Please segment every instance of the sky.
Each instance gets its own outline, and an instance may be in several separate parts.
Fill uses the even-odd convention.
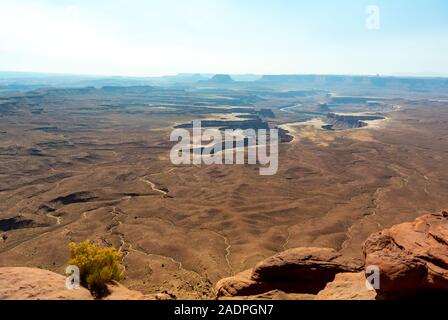
[[[11,0],[0,0],[0,71],[13,71],[105,75],[142,76],[170,75],[180,73],[277,74],[365,74],[398,75],[448,75],[448,1],[443,0],[244,0]],[[367,11],[367,6],[375,6],[379,11]]]

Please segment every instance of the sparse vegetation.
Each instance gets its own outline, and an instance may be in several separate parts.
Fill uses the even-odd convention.
[[[112,247],[102,247],[92,243],[88,240],[80,243],[73,243],[69,244],[69,249],[71,254],[71,258],[68,264],[77,266],[80,271],[80,276],[81,284],[89,289],[95,297],[100,297],[106,295],[106,284],[112,280],[119,281],[123,278],[123,269],[120,263],[121,263],[122,255],[118,250]]]

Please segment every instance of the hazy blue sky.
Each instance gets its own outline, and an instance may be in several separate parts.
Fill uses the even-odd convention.
[[[120,75],[150,75],[173,74],[181,72],[278,74],[283,73],[372,74],[427,73],[448,74],[448,0],[315,0],[311,1],[289,0],[101,0],[0,1],[0,70],[32,71],[66,73]],[[366,29],[367,5],[377,5],[380,9],[380,30]]]

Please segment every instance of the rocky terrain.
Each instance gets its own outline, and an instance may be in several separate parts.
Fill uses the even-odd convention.
[[[68,289],[66,286],[66,277],[50,271],[35,268],[15,267],[0,268],[0,300],[94,300],[94,298],[88,290],[81,287],[78,289]],[[171,300],[176,297],[167,293],[150,294],[146,294],[128,289],[119,283],[113,282],[107,286],[109,293],[103,300]]]
[[[93,299],[90,293],[87,289],[81,288],[77,290],[68,290],[66,287],[66,277],[49,271],[35,268],[10,267],[0,268],[0,300],[91,300]]]
[[[328,282],[333,281],[337,273],[352,272],[356,272],[361,270],[361,264],[358,264],[354,261],[346,260],[338,253],[334,249],[320,248],[298,248],[291,249],[264,260],[251,269],[238,274],[233,277],[221,280],[217,285],[216,289],[218,296],[253,295],[261,294],[269,291],[278,290],[291,293],[316,294],[324,288]]]
[[[377,91],[375,96],[341,97],[324,90],[301,87],[296,77],[282,86],[280,81],[231,82],[238,89],[218,87],[203,89],[200,84],[181,86],[132,85],[125,87],[110,83],[106,87],[48,88],[22,93],[1,94],[0,106],[0,267],[23,267],[40,268],[63,274],[69,257],[67,244],[88,239],[105,246],[113,246],[121,250],[127,274],[122,284],[131,290],[147,293],[168,291],[179,298],[208,299],[215,297],[214,285],[220,280],[252,268],[260,261],[293,248],[330,248],[348,258],[363,259],[361,245],[369,235],[404,221],[410,221],[427,212],[437,212],[447,208],[448,174],[448,105],[442,93],[420,93]],[[168,139],[174,127],[198,119],[226,120],[241,113],[253,120],[255,116],[271,127],[294,123],[285,133],[288,137],[279,147],[279,170],[275,176],[259,176],[259,165],[174,166],[169,157],[172,144]],[[378,112],[388,119],[363,128],[328,131],[307,120],[325,117],[329,113]],[[355,95],[358,87],[350,86],[351,91]]]
[[[326,248],[297,248],[288,250],[263,260],[254,267],[231,277],[220,280],[215,286],[216,298],[221,299],[280,300],[373,300],[377,299],[444,298],[448,297],[448,211],[440,214],[425,215],[409,223],[404,223],[371,235],[363,245],[364,261],[346,258],[334,250]],[[0,299],[29,300],[93,300],[88,290],[82,288],[78,290],[69,290],[65,288],[65,277],[46,270],[16,267],[18,268],[0,268]],[[134,290],[130,290],[116,282],[107,285],[109,293],[105,300],[165,300],[176,299],[176,296],[167,292],[150,294],[144,294]],[[369,287],[366,272],[368,266],[377,266],[380,271],[380,284],[378,288]]]
[[[448,211],[440,214],[425,215],[412,222],[397,225],[370,236],[363,246],[365,258],[361,266],[357,260],[343,258],[340,254],[331,249],[319,248],[297,248],[286,251],[264,260],[253,268],[229,278],[221,279],[216,286],[217,297],[226,299],[230,297],[250,299],[249,296],[278,299],[354,300],[399,299],[421,298],[425,299],[444,298],[448,297]],[[378,266],[380,274],[379,288],[367,287],[368,275],[365,271],[370,266]]]
[[[428,296],[442,295],[448,298],[448,211],[440,214],[427,215],[419,218],[413,222],[401,224],[373,235],[364,243],[363,248],[365,259],[365,265],[377,265],[381,271],[381,287],[378,291],[384,298],[395,297],[417,296],[421,298]]]

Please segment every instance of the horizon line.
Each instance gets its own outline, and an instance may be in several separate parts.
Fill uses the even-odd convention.
[[[208,72],[204,73],[200,72],[181,72],[174,74],[147,75],[143,76],[135,75],[100,74],[55,72],[37,71],[0,70],[0,74],[4,73],[23,74],[31,74],[45,76],[70,76],[77,77],[108,78],[147,78],[149,79],[154,78],[173,77],[185,75],[190,75],[213,76],[218,75],[241,76],[257,76],[261,77],[266,76],[339,76],[362,77],[398,78],[420,78],[433,79],[438,78],[443,79],[448,78],[448,74],[438,74],[434,72],[422,73],[410,73],[408,74],[404,72],[388,74],[368,74],[346,73],[270,73],[266,74],[250,73],[224,73],[220,72],[216,73]]]

